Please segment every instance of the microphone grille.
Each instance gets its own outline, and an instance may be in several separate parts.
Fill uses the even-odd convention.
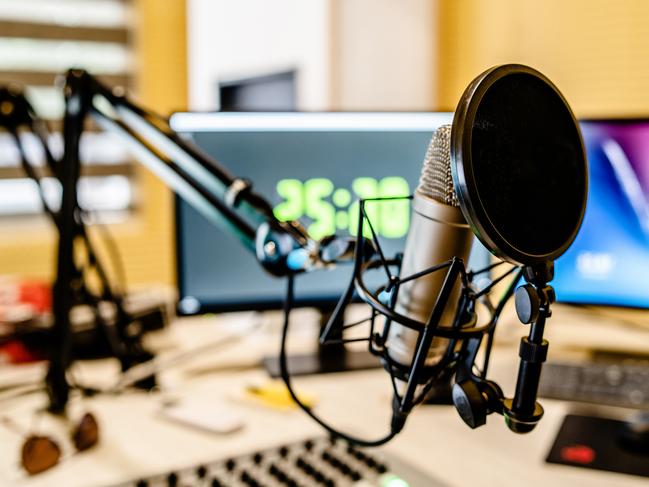
[[[436,130],[432,137],[426,153],[421,175],[417,191],[426,196],[431,198],[440,203],[451,206],[458,207],[459,203],[457,195],[454,186],[451,171],[451,158],[450,154],[451,132],[451,125],[443,125]]]

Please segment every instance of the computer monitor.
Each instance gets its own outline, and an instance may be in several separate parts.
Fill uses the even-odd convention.
[[[335,232],[341,235],[355,233],[358,210],[357,199],[380,196],[405,196],[411,194],[417,185],[427,147],[432,134],[440,125],[453,122],[451,113],[178,113],[171,118],[171,125],[174,130],[191,138],[198,147],[219,161],[235,175],[251,180],[255,189],[271,201],[277,216],[283,219],[301,219],[316,239]],[[176,199],[176,255],[180,314],[251,309],[281,308],[285,293],[284,282],[266,274],[256,260],[236,239],[213,226],[184,201]],[[351,278],[351,266],[342,264],[339,268],[300,276],[296,281],[297,305],[326,308],[334,305]],[[391,208],[376,213],[376,229],[388,255],[403,250],[409,222],[409,202],[390,203]],[[481,247],[472,258],[486,266],[488,261],[488,252]]]
[[[554,284],[559,302],[649,308],[649,120],[588,120],[581,123],[582,130],[589,163],[589,195],[583,225],[575,241],[569,249],[556,263]]]

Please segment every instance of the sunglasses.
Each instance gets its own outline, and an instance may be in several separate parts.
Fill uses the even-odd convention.
[[[38,435],[28,435],[21,448],[21,466],[28,474],[33,475],[43,472],[53,467],[59,463],[62,451],[57,441],[48,436]],[[89,413],[85,413],[78,423],[73,428],[71,434],[71,439],[77,452],[81,452],[87,450],[97,444],[99,440],[99,426],[97,421],[93,414]],[[17,426],[6,417],[1,420],[13,430],[18,430]]]

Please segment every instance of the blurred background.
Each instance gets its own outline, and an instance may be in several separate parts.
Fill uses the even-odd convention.
[[[376,130],[378,115],[286,115],[296,126],[230,126],[239,115],[196,116],[198,129],[174,129],[214,157],[241,163],[228,168],[235,176],[250,177],[259,193],[271,194],[279,205],[317,222],[327,214],[333,230],[359,229],[356,197],[402,196],[415,186],[432,129],[411,121],[426,118],[436,127],[451,120],[449,114],[410,112],[452,112],[469,82],[494,64],[521,63],[539,70],[558,86],[579,119],[637,118],[642,120],[583,122],[585,139],[591,138],[590,195],[594,217],[566,265],[557,267],[559,305],[547,333],[555,358],[583,361],[583,370],[557,361],[539,395],[550,400],[538,436],[511,436],[500,421],[476,434],[460,422],[451,408],[425,408],[396,444],[427,472],[438,469],[445,485],[506,485],[524,478],[532,485],[577,485],[580,474],[547,468],[543,462],[562,419],[574,413],[571,402],[597,402],[625,408],[606,417],[624,419],[632,412],[645,411],[624,432],[642,429],[628,455],[649,451],[649,361],[647,357],[649,224],[649,0],[73,0],[0,0],[0,85],[21,87],[51,130],[49,146],[60,160],[64,109],[61,76],[71,67],[85,68],[109,86],[124,86],[134,102],[166,117],[178,112],[261,111],[405,112],[410,127],[390,112],[387,126]],[[137,371],[113,387],[118,363],[79,360],[74,368],[93,386],[112,392],[82,399],[94,405],[110,426],[106,443],[82,460],[26,485],[86,485],[110,481],[260,448],[268,440],[292,441],[314,426],[304,415],[275,415],[274,397],[293,407],[284,387],[267,380],[279,342],[282,314],[257,310],[278,309],[285,301],[283,284],[263,279],[254,259],[248,260],[258,273],[249,273],[231,248],[241,242],[220,240],[221,233],[184,211],[167,186],[130,155],[123,141],[88,120],[81,141],[82,176],[78,187],[81,219],[89,218],[90,239],[109,277],[69,280],[54,289],[60,303],[73,296],[71,319],[74,358],[118,356],[122,370]],[[57,232],[44,213],[37,186],[26,175],[12,134],[0,129],[0,363],[36,362],[26,380],[3,366],[0,390],[42,383],[45,351],[66,383],[66,350],[58,334],[68,322],[51,317],[51,285],[56,278]],[[390,405],[388,376],[383,372],[298,380],[322,399],[324,412],[352,424],[383,425]],[[317,338],[335,307],[328,290],[343,282],[312,275],[318,295],[293,321],[312,325],[293,335],[306,364],[350,366],[341,342],[328,357]],[[495,353],[490,375],[513,391],[521,326],[510,301],[494,343],[506,353]],[[30,160],[47,179],[43,185],[44,198],[57,208],[62,189],[47,168],[41,144],[31,133],[20,134]],[[249,428],[230,436],[241,424],[218,426],[216,440],[193,429],[216,416],[220,421],[219,401],[244,414]],[[151,392],[150,369],[130,367],[150,359],[149,350],[166,360],[155,364],[164,394],[112,396],[133,383]],[[183,413],[188,432],[173,429],[151,404],[167,409],[178,384],[179,404],[198,404]],[[311,145],[304,143],[303,119],[365,119],[367,134],[358,125],[317,128]],[[397,222],[403,233],[389,237],[403,246],[410,209],[404,213],[384,212],[380,224]],[[591,473],[582,485],[639,485],[640,478],[627,482]],[[20,438],[0,424],[2,449],[18,453]],[[0,458],[0,485],[17,485],[2,475],[17,470],[16,457]],[[584,429],[608,447],[613,433],[586,422]],[[41,407],[34,402],[13,409],[20,421]],[[168,326],[175,292],[180,299],[176,310],[183,326]],[[81,268],[93,259],[76,245],[74,264]],[[567,462],[580,463],[585,450],[568,450]],[[309,210],[309,202],[325,202],[330,212]],[[97,292],[104,280],[115,285],[116,293]],[[113,316],[103,317],[101,305],[115,303]],[[646,461],[635,458],[641,475],[649,475]],[[120,334],[119,348],[110,339],[111,326]],[[208,124],[214,119],[227,121],[215,129]],[[0,117],[12,112],[0,101]],[[611,471],[627,463],[613,458]],[[484,265],[491,254],[477,249]],[[359,403],[345,402],[348,391]],[[628,360],[641,355],[642,366]],[[278,189],[287,181],[293,192]],[[237,317],[219,312],[241,310]],[[270,402],[258,406],[267,392]]]
[[[37,111],[58,128],[64,104],[54,80],[70,66],[84,67],[112,85],[125,85],[137,101],[165,115],[180,110],[212,111],[227,107],[240,87],[253,86],[256,79],[277,80],[279,90],[287,88],[297,110],[453,110],[463,89],[478,73],[495,64],[514,62],[529,64],[547,75],[562,90],[578,117],[646,116],[649,111],[649,3],[643,0],[612,2],[605,0],[516,0],[271,0],[0,0],[0,82],[24,86]],[[85,165],[80,197],[83,205],[98,211],[109,225],[122,254],[128,284],[174,283],[172,198],[169,191],[142,167],[132,163],[127,153],[109,136],[96,131],[84,135],[82,155]],[[53,275],[54,231],[41,214],[36,189],[23,177],[16,152],[6,134],[0,134],[0,273],[50,280]],[[56,186],[51,187],[50,198],[56,198]]]

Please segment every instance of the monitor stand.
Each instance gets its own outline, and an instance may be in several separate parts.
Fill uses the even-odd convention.
[[[381,364],[378,358],[366,351],[355,351],[347,350],[344,344],[328,345],[324,346],[319,343],[316,352],[309,354],[287,355],[287,365],[291,376],[298,376],[342,372],[380,368]],[[271,377],[276,378],[280,376],[279,357],[268,357],[263,360],[263,365]],[[333,307],[319,308],[320,316],[320,329],[322,332],[333,312]]]

